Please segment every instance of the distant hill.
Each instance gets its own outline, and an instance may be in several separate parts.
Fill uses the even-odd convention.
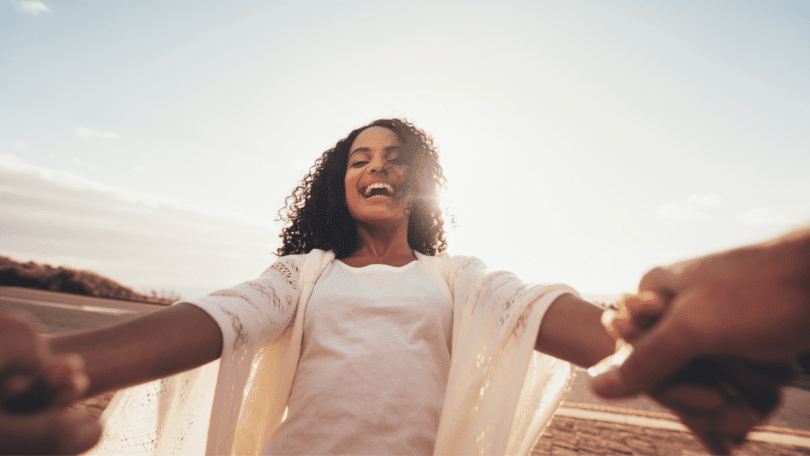
[[[32,261],[22,263],[5,256],[0,256],[0,286],[13,286],[68,293],[79,295],[148,303],[169,305],[181,298],[171,292],[157,292],[153,290],[150,295],[139,293],[113,280],[91,271],[73,269],[60,266],[56,267],[46,264],[39,264]]]

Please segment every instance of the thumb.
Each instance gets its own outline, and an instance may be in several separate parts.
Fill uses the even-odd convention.
[[[675,263],[677,264],[665,267],[657,267],[647,272],[639,282],[639,292],[649,291],[653,291],[664,294],[674,295],[682,289],[681,281],[684,269],[681,263]]]
[[[591,384],[593,390],[599,395],[606,398],[620,398],[651,391],[654,387],[686,366],[691,356],[691,351],[685,338],[679,335],[672,318],[665,317],[649,330],[634,340],[632,352],[621,365],[594,378]]]

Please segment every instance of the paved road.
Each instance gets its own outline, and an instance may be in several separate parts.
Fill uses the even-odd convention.
[[[0,291],[0,311],[9,311],[24,312],[29,320],[37,326],[38,330],[46,334],[60,334],[104,326],[147,312],[158,310],[164,306],[128,302],[108,299],[94,298],[23,288],[1,286]]]
[[[589,386],[589,377],[584,370],[578,369],[572,388],[566,396],[565,401],[532,454],[706,454],[693,437],[663,408],[646,398],[607,402],[592,394]],[[132,303],[113,300],[83,297],[11,287],[0,287],[0,310],[26,311],[44,333],[58,334],[107,325],[147,312],[155,311],[163,306]],[[772,418],[752,436],[737,454],[810,454],[810,391],[789,387],[783,405]],[[90,400],[81,406],[96,416],[107,405],[109,395]]]

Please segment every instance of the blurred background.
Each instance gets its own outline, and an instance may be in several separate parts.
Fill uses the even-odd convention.
[[[455,219],[455,228],[448,223],[450,252],[478,256],[493,268],[511,270],[530,282],[565,282],[594,297],[635,290],[641,275],[652,266],[772,237],[810,221],[810,3],[803,1],[672,2],[404,1],[73,1],[9,1],[0,4],[0,255],[95,271],[139,290],[168,289],[188,298],[257,277],[272,261],[279,245],[277,211],[318,156],[355,128],[381,117],[405,117],[434,136],[450,186],[441,201]]]

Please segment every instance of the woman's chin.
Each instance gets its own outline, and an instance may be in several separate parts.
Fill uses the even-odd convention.
[[[407,226],[408,219],[404,214],[404,210],[400,208],[395,209],[382,207],[376,208],[372,207],[362,211],[357,214],[352,214],[353,217],[358,224],[386,227],[402,223]]]
[[[396,199],[389,197],[377,196],[366,199],[354,207],[350,209],[351,216],[359,223],[372,224],[387,224],[402,222],[407,223],[406,208],[407,210],[407,203],[401,199]]]

